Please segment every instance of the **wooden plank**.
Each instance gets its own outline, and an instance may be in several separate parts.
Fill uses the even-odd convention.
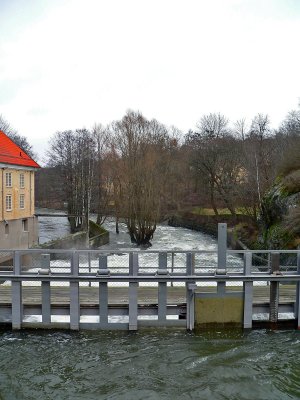
[[[41,286],[22,286],[23,304],[41,304]],[[128,304],[128,287],[108,287],[109,297],[109,304]],[[80,286],[80,303],[85,304],[99,304],[99,291],[98,287]],[[51,304],[70,304],[69,298],[70,290],[69,286],[63,286],[59,287],[51,286]],[[157,304],[157,287],[138,287],[138,300],[139,304]],[[168,287],[168,304],[181,304],[186,302],[186,289],[183,287]],[[280,303],[286,303],[295,301],[296,297],[296,289],[295,285],[280,285]],[[269,286],[253,286],[253,293],[254,303],[269,302]],[[12,290],[11,286],[6,286],[0,285],[0,304],[11,304],[12,294]],[[197,291],[204,292],[215,292],[217,287],[208,287],[204,286],[197,289]],[[233,286],[235,287],[225,287],[229,291],[240,291],[241,287]]]

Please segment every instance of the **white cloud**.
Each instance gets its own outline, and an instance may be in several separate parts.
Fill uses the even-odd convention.
[[[106,123],[121,117],[127,108],[139,109],[149,117],[155,117],[168,124],[173,124],[185,131],[193,127],[203,113],[221,111],[232,120],[243,117],[250,118],[259,112],[269,113],[275,127],[289,110],[296,107],[300,90],[298,80],[300,57],[297,50],[299,33],[299,11],[293,1],[258,1],[218,0],[212,1],[190,0],[111,0],[61,1],[53,3],[45,0],[47,10],[22,25],[22,30],[18,30],[21,16],[5,27],[5,41],[0,42],[0,91],[0,110],[13,125],[32,142],[37,145],[36,150],[45,149],[48,137],[55,131],[93,125],[94,121]],[[26,5],[27,15],[37,2],[27,0]],[[6,16],[13,12],[6,9]]]

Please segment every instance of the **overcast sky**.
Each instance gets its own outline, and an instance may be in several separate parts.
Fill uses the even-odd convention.
[[[299,49],[300,27],[300,0],[294,0],[0,0],[0,112],[20,134],[25,135],[38,153],[43,153],[52,134],[60,130],[90,127],[99,122],[105,124],[122,117],[128,108],[142,111],[147,118],[155,118],[168,125],[175,125],[184,132],[193,129],[202,115],[211,112],[221,112],[233,121],[243,117],[250,121],[253,116],[259,112],[268,114],[275,129],[289,110],[297,108],[300,95],[300,54]]]

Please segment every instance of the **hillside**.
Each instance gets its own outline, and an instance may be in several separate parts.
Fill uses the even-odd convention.
[[[298,145],[293,151],[286,155],[280,168],[278,176],[273,186],[265,196],[262,205],[262,212],[259,219],[260,233],[257,244],[264,248],[282,249],[285,248],[290,249],[297,248],[300,244],[300,148]]]

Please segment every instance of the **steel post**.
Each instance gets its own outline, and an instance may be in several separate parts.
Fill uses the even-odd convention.
[[[80,311],[79,288],[79,282],[77,281],[70,281],[70,329],[73,330],[79,330],[80,324]],[[79,273],[79,255],[77,251],[72,252],[72,262],[71,266],[72,274],[74,277],[78,277]]]
[[[244,288],[244,315],[243,319],[244,319],[243,325],[245,329],[250,329],[252,328],[252,324],[253,302],[253,282],[244,282],[243,286]],[[244,275],[251,275],[252,259],[252,253],[248,252],[244,254]]]

